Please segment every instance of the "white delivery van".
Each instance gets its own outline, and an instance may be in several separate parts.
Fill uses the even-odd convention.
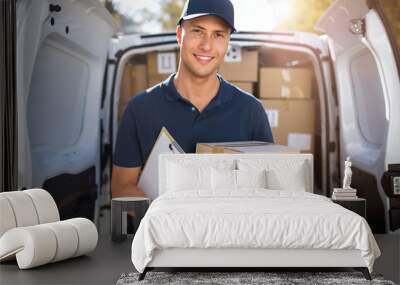
[[[289,129],[290,136],[279,143],[305,146],[314,154],[315,192],[329,197],[333,188],[341,185],[344,159],[350,155],[353,165],[353,187],[357,188],[359,196],[367,199],[367,219],[374,233],[396,232],[400,227],[400,111],[400,54],[378,1],[356,0],[337,0],[316,24],[316,30],[324,35],[300,32],[239,32],[232,35],[230,51],[225,64],[239,64],[246,53],[256,52],[256,78],[247,80],[252,92],[261,99],[270,117],[275,138],[279,138],[284,127],[290,128],[299,121],[290,110],[295,107],[299,116],[306,114],[313,116],[308,131]],[[174,33],[147,35],[115,35],[118,28],[105,8],[96,0],[41,0],[17,0],[17,81],[18,133],[18,188],[43,187],[51,193],[57,202],[62,218],[85,216],[98,222],[109,205],[112,156],[118,125],[118,112],[122,112],[125,102],[123,97],[127,67],[141,66],[147,75],[147,86],[166,77],[160,70],[173,71],[178,61],[178,47]],[[281,80],[289,82],[294,68],[306,70],[308,74],[308,98],[281,102],[282,98],[270,98],[263,90],[263,70],[277,70]],[[143,75],[139,67],[138,72],[128,71],[132,81]],[[166,59],[166,66],[148,66]],[[232,73],[220,71],[229,81]],[[292,96],[281,86],[282,94]],[[149,74],[155,70],[162,74]]]

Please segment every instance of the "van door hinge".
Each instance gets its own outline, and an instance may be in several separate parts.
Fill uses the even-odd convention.
[[[352,19],[350,22],[350,32],[354,34],[355,35],[360,35],[365,36],[366,30],[365,20],[363,19]]]

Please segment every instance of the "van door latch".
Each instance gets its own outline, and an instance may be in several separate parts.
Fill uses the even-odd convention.
[[[60,5],[54,4],[50,4],[49,7],[49,11],[52,12],[57,12],[57,13],[61,11],[62,9]]]
[[[365,20],[363,19],[352,19],[350,22],[350,29],[349,29],[352,34],[356,35],[360,35],[365,36],[366,29],[365,26]]]

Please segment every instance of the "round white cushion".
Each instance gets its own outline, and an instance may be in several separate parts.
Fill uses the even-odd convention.
[[[78,248],[78,234],[75,229],[71,228],[71,224],[64,222],[56,222],[52,223],[44,224],[43,226],[48,228],[52,230],[56,237],[57,245],[56,253],[52,261],[54,262],[66,259],[74,256]]]
[[[55,235],[49,228],[43,227],[39,225],[34,226],[13,228],[5,233],[0,239],[0,260],[5,259],[9,259],[13,256],[16,255],[17,262],[20,269],[26,269],[42,265],[50,262],[54,258],[57,247],[57,243]]]
[[[60,218],[57,206],[52,196],[46,191],[42,189],[29,189],[22,192],[30,196],[34,204],[39,221],[39,224],[49,223],[59,221]]]
[[[58,209],[54,200],[48,192],[42,189],[28,189],[30,190],[4,192],[0,193],[0,237],[8,230],[15,227],[32,226],[32,225],[41,224],[59,221],[60,219]]]
[[[13,191],[11,192],[4,192],[0,193],[1,196],[6,198],[9,202],[14,214],[16,222],[17,227],[31,226],[39,223],[38,216],[34,204],[32,200],[28,194],[24,193],[24,191]]]
[[[10,229],[14,228],[17,226],[16,221],[13,210],[10,203],[7,198],[1,195],[0,196],[0,237],[6,232]]]
[[[78,247],[74,257],[82,255],[95,249],[98,241],[98,234],[96,226],[89,220],[84,218],[72,218],[74,219],[65,220],[65,222],[71,224],[76,230],[78,234],[79,241],[78,242]]]
[[[16,258],[18,265],[21,269],[25,269],[82,255],[94,250],[98,241],[98,234],[96,226],[89,220],[84,218],[76,218],[59,222],[59,213],[53,197],[46,191],[41,189],[31,189],[23,191],[1,192],[0,194],[0,262]]]

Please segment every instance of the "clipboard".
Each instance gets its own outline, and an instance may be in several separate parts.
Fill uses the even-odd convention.
[[[155,143],[145,164],[142,172],[139,178],[138,187],[152,200],[158,197],[159,192],[158,189],[158,158],[160,154],[185,153],[179,145],[165,127],[163,127],[160,132]]]

